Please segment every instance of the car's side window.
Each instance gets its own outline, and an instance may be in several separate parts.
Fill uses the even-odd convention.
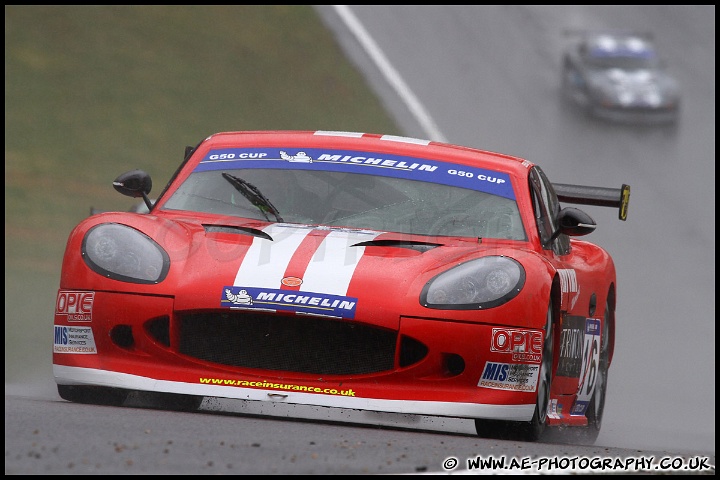
[[[555,239],[552,239],[554,233],[558,227],[557,221],[557,217],[560,210],[560,204],[554,189],[542,170],[536,165],[531,171],[529,176],[530,186],[533,202],[533,206],[539,235],[544,249],[552,249],[557,255],[565,255],[569,253],[570,249],[570,244],[568,236],[563,234],[558,235]]]

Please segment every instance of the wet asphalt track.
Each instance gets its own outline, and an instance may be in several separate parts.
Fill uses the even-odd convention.
[[[461,465],[477,456],[503,458],[678,458],[680,462],[706,458],[715,465],[715,6],[353,6],[349,8],[392,68],[390,77],[358,40],[331,5],[317,8],[409,137],[440,139],[529,158],[541,164],[552,181],[616,187],[625,182],[632,187],[628,222],[620,222],[611,209],[587,208],[600,226],[588,239],[603,245],[615,257],[618,273],[618,332],[603,429],[595,446],[567,445],[557,439],[535,444],[475,438],[467,422],[405,417],[362,416],[352,412],[266,411],[245,404],[206,400],[200,413],[193,414],[69,404],[58,398],[51,378],[33,379],[32,383],[6,385],[5,474],[312,474],[439,473],[448,459],[457,458]],[[673,128],[609,124],[589,118],[561,100],[559,89],[562,30],[571,27],[652,29],[671,69],[683,85],[684,101],[681,123]],[[387,423],[405,428],[386,428],[340,423],[336,420]],[[316,420],[294,422],[283,417],[296,413]]]

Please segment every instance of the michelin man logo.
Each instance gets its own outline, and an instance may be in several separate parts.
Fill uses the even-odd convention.
[[[252,305],[253,301],[252,297],[244,289],[239,291],[238,294],[233,294],[230,289],[225,289],[225,294],[227,299],[236,305]]]
[[[284,151],[279,151],[280,155],[282,159],[291,162],[308,163],[312,163],[312,158],[308,156],[305,152],[301,151],[297,153],[297,154],[293,156],[289,155]]]

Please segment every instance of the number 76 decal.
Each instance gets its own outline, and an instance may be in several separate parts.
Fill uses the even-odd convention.
[[[595,388],[597,377],[598,364],[600,355],[601,333],[601,324],[599,319],[586,318],[583,346],[583,358],[579,380],[579,388],[576,401],[571,411],[571,415],[584,415]]]

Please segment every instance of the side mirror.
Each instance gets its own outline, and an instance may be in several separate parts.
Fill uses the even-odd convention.
[[[152,203],[148,196],[152,188],[152,181],[149,174],[142,170],[134,170],[125,173],[117,177],[113,183],[113,187],[121,194],[135,198],[142,197],[149,211],[152,207]]]
[[[576,208],[570,207],[566,207],[559,212],[557,220],[559,228],[554,237],[561,233],[571,236],[581,236],[589,234],[595,231],[597,225],[593,219],[585,212]]]

